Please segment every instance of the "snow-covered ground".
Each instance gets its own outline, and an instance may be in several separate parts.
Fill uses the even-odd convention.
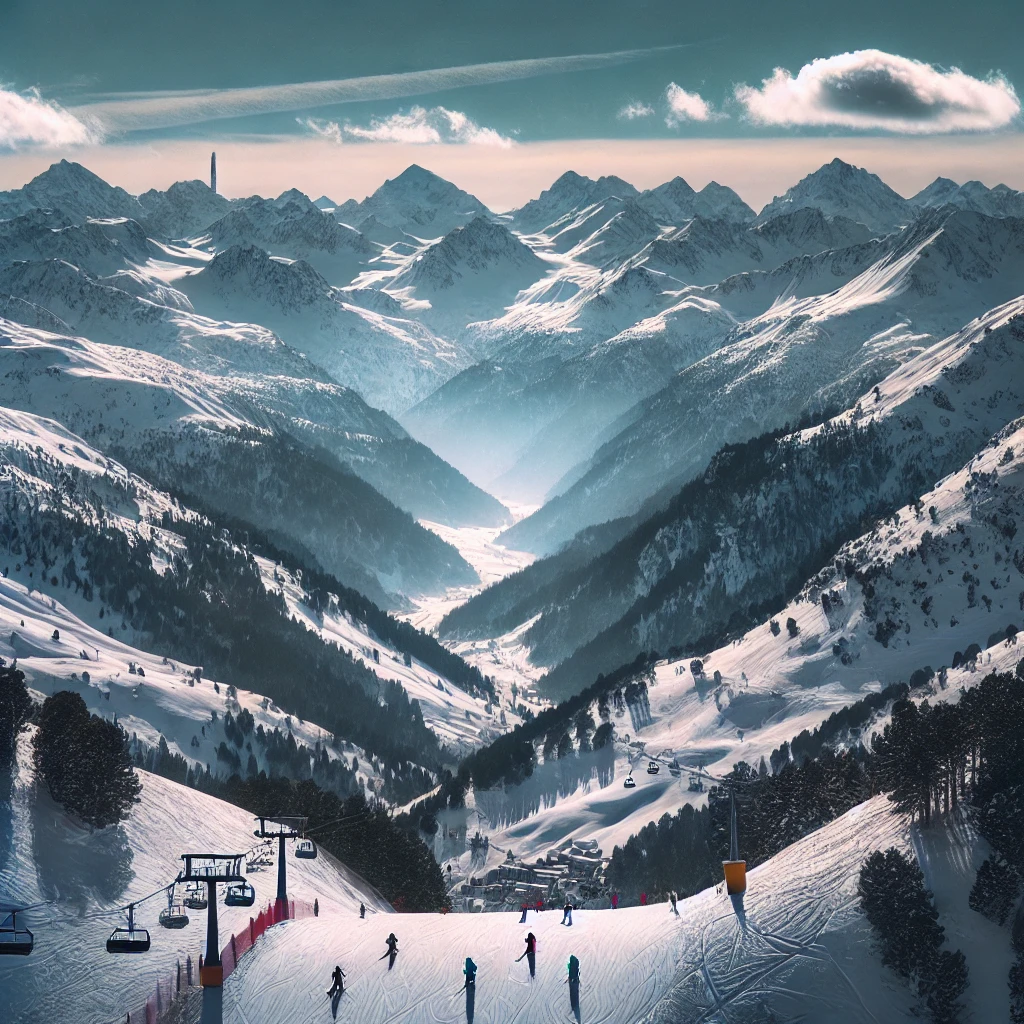
[[[54,597],[39,592],[14,579],[4,578],[0,580],[0,655],[9,661],[16,658],[28,684],[42,698],[60,690],[73,690],[81,694],[91,712],[115,721],[149,747],[157,747],[162,735],[172,753],[180,754],[195,764],[217,770],[216,749],[224,738],[223,715],[230,710],[235,717],[245,708],[266,731],[292,732],[297,742],[313,749],[318,742],[334,757],[341,756],[327,730],[289,715],[262,695],[241,689],[232,697],[225,686],[205,676],[188,684],[195,667],[165,659],[112,637],[85,622]],[[361,748],[348,744],[346,751],[349,761],[354,754],[359,759],[359,773],[368,791],[375,794],[378,777],[371,760]],[[67,593],[68,602],[85,606],[85,602]]]
[[[812,731],[835,711],[880,688],[878,682],[863,682],[852,689],[840,681],[814,680],[814,659],[799,650],[800,642],[765,644],[751,632],[738,643],[715,652],[705,660],[706,672],[722,671],[725,686],[716,700],[715,688],[696,687],[685,661],[658,663],[655,683],[649,690],[652,723],[636,733],[627,714],[613,720],[621,741],[617,742],[613,773],[602,786],[599,775],[565,786],[542,773],[507,792],[470,795],[469,826],[489,835],[492,851],[488,864],[473,865],[475,875],[498,864],[501,850],[511,848],[516,856],[529,863],[569,839],[596,840],[605,857],[648,823],[675,812],[685,803],[703,804],[707,794],[688,790],[690,771],[702,771],[705,788],[742,760],[754,765],[805,729]],[[975,669],[950,670],[947,685],[931,699],[955,699],[961,687],[969,687],[991,671],[1012,671],[1021,655],[1019,648],[1000,644],[982,654]],[[796,616],[805,640],[822,609],[805,603],[786,610]],[[649,758],[660,760],[660,773],[649,776],[645,769]],[[675,757],[683,768],[678,776],[671,775],[667,766]],[[634,769],[635,789],[624,789],[624,777]]]
[[[174,973],[176,961],[190,955],[195,963],[206,938],[206,911],[188,911],[191,923],[183,930],[166,930],[156,923],[165,901],[159,896],[138,907],[136,924],[150,930],[152,946],[148,954],[130,956],[107,954],[104,943],[114,927],[122,923],[116,908],[170,883],[181,869],[182,852],[244,853],[256,845],[253,818],[245,811],[159,777],[141,772],[142,798],[122,825],[95,832],[74,823],[30,778],[27,734],[20,739],[20,766],[12,802],[12,821],[0,830],[0,905],[29,905],[45,900],[53,901],[18,918],[35,933],[35,949],[28,958],[0,958],[0,1020],[25,1024],[73,1021],[77,1024],[104,1024],[122,1020],[147,998],[156,982]],[[322,913],[350,911],[362,901],[378,914],[391,909],[372,888],[324,853],[313,861],[296,860],[288,850],[288,885],[291,898],[319,901]],[[257,910],[276,897],[276,854],[271,865],[247,876],[257,893]],[[252,909],[218,906],[221,942],[247,925]]]
[[[480,582],[470,587],[450,588],[443,596],[413,599],[414,610],[401,617],[424,631],[433,632],[445,615],[490,585],[530,565],[536,559],[533,554],[512,549],[495,542],[503,528],[464,527],[454,528],[423,520],[420,524],[431,530],[456,548],[477,572]],[[510,728],[520,720],[511,710],[512,686],[516,686],[515,703],[540,708],[544,704],[532,685],[543,675],[544,669],[529,663],[528,650],[521,637],[532,623],[528,622],[509,634],[482,641],[461,642],[450,646],[455,653],[493,679],[506,715],[506,725]],[[515,522],[535,512],[535,506],[508,505]]]
[[[741,1021],[813,1021],[818,1024],[888,1024],[912,1020],[910,991],[868,954],[869,929],[858,911],[855,889],[861,863],[873,850],[909,846],[906,821],[891,814],[883,797],[856,808],[750,873],[747,894],[734,902],[713,888],[680,903],[678,918],[662,903],[644,908],[576,912],[572,927],[562,926],[556,910],[533,915],[521,926],[516,915],[406,915],[361,921],[346,908],[322,913],[318,920],[288,923],[270,935],[225,986],[225,1013],[246,1024],[317,1021],[331,1013],[325,994],[334,965],[340,963],[348,976],[337,1018],[364,1024],[454,1024],[468,1019],[462,972],[465,957],[472,957],[479,969],[472,1020],[479,1024],[543,1024],[573,1020],[565,971],[570,953],[581,963],[580,1020],[595,1024],[633,1024],[637,1022],[731,1024]],[[525,961],[516,963],[529,929],[537,935],[537,973],[532,980]],[[379,960],[389,931],[398,937],[399,953],[392,971]]]
[[[458,755],[487,743],[506,729],[500,721],[498,709],[489,706],[484,699],[465,692],[442,675],[413,657],[407,666],[402,653],[376,638],[365,624],[343,613],[317,615],[304,603],[301,583],[268,559],[257,558],[268,589],[278,590],[283,594],[290,613],[328,642],[332,642],[348,652],[382,680],[394,680],[401,684],[410,698],[419,701],[425,724]],[[449,534],[498,533],[497,529],[484,531],[477,528],[461,530],[438,528]],[[425,628],[413,614],[407,617],[421,629]],[[379,662],[373,659],[373,650],[378,650]],[[514,716],[508,727],[520,720]]]

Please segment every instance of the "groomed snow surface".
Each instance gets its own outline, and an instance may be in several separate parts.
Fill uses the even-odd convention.
[[[291,922],[273,930],[225,985],[223,1018],[250,1024],[331,1020],[326,992],[335,963],[348,975],[336,1019],[363,1024],[450,1024],[467,1021],[466,995],[462,991],[464,958],[471,956],[479,968],[473,1019],[478,1024],[545,1024],[573,1020],[566,977],[567,958],[574,953],[581,961],[580,1021],[590,1024],[664,1024],[805,1021],[817,1024],[887,1024],[912,1020],[910,991],[882,968],[869,946],[870,930],[858,910],[855,889],[861,863],[872,851],[892,845],[909,849],[907,821],[891,813],[886,798],[877,798],[853,810],[750,873],[745,898],[733,900],[713,888],[679,904],[678,918],[665,902],[643,908],[576,912],[572,927],[562,926],[559,912],[531,913],[525,926],[516,915],[401,915],[360,919],[349,907],[321,911],[320,919]],[[531,980],[526,960],[516,963],[529,930],[537,936],[537,973]],[[399,953],[392,971],[381,957],[390,930],[398,937]]]
[[[104,945],[113,928],[124,923],[116,909],[169,883],[181,869],[182,852],[244,853],[256,844],[253,818],[246,811],[142,771],[142,798],[122,825],[95,832],[72,821],[30,777],[28,736],[23,736],[10,820],[0,819],[0,904],[25,906],[49,899],[55,902],[18,917],[35,934],[35,950],[27,957],[0,957],[0,1020],[8,1024],[104,1024],[122,1020],[145,1001],[158,979],[166,979],[189,954],[195,964],[206,938],[206,911],[187,911],[191,922],[183,931],[160,928],[156,916],[167,903],[158,896],[137,909],[136,925],[149,929],[153,946],[148,954],[108,955]],[[298,860],[288,848],[288,896],[309,901],[318,898],[322,913],[339,914],[363,902],[377,914],[391,909],[372,888],[322,852],[316,860]],[[271,865],[247,875],[257,894],[254,908],[230,908],[223,905],[223,886],[218,911],[221,946],[276,896],[277,856]]]

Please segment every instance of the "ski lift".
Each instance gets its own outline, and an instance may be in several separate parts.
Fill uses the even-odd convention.
[[[0,921],[0,955],[27,955],[32,952],[34,945],[33,933],[25,927],[19,928],[16,919],[17,911],[12,909],[6,919]]]
[[[649,762],[647,769],[647,773],[650,775],[655,775],[659,774],[660,770],[660,766],[657,762],[653,760]]]
[[[183,901],[185,907],[194,910],[205,910],[208,905],[208,901],[206,893],[202,883],[198,882],[194,882],[189,885]]]
[[[671,776],[676,777],[680,777],[681,773],[681,768],[677,760],[673,759],[669,766],[669,771]]]
[[[145,929],[135,927],[134,918],[134,904],[129,904],[128,909],[128,928],[119,927],[114,929],[106,943],[106,949],[108,953],[144,953],[150,951],[151,941],[149,932]]]
[[[244,882],[231,883],[227,887],[225,897],[225,905],[230,906],[234,906],[249,907],[254,905],[256,897],[254,888],[251,884]]]
[[[631,773],[627,775],[624,781],[624,788],[630,789],[636,787],[636,782],[633,778]]]
[[[300,859],[315,859],[317,856],[317,849],[315,843],[309,839],[302,839],[297,843],[295,851],[295,856]]]
[[[173,889],[168,896],[168,906],[159,912],[158,922],[162,927],[170,929],[178,929],[185,928],[189,923],[189,918],[183,903],[179,901],[173,901]]]
[[[689,772],[688,789],[691,792],[703,792],[704,789],[702,777],[699,772]]]

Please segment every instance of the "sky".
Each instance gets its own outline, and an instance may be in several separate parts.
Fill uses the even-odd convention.
[[[76,159],[133,192],[207,174],[209,150],[218,149],[221,190],[230,195],[274,194],[292,186],[339,200],[364,195],[414,161],[447,176],[498,210],[523,203],[570,166],[583,174],[617,173],[644,188],[681,172],[697,188],[711,178],[729,184],[757,207],[836,154],[870,168],[907,195],[939,175],[1024,187],[1024,139],[1019,88],[1024,90],[1024,4],[980,0],[968,6],[943,0],[866,0],[843,6],[792,0],[721,0],[713,4],[671,0],[472,0],[291,0],[178,0],[173,4],[140,4],[135,0],[0,0],[0,188],[16,187],[57,158]]]

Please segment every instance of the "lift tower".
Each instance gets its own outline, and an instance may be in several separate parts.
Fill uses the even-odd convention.
[[[185,866],[176,880],[181,883],[192,882],[202,882],[208,885],[207,933],[207,952],[200,974],[201,985],[205,987],[220,987],[223,983],[223,970],[220,957],[218,927],[217,898],[216,886],[218,882],[226,883],[243,882],[242,863],[245,854],[190,853],[181,855]]]
[[[273,817],[259,816],[259,827],[253,832],[257,838],[278,840],[278,868],[277,909],[282,915],[287,915],[287,888],[285,844],[287,840],[298,840],[302,838],[308,821],[306,816],[281,815]]]

